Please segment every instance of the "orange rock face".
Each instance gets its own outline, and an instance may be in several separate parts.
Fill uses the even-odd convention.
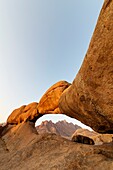
[[[90,45],[82,65],[79,72],[78,73],[71,86],[66,92],[64,92],[60,99],[59,106],[61,111],[66,114],[79,120],[83,123],[89,126],[95,130],[96,131],[102,133],[113,133],[113,0],[105,0],[104,4],[99,17],[96,28],[92,37]]]
[[[10,115],[7,120],[7,123],[10,124],[20,124],[18,123],[24,122],[28,120],[32,120],[39,116],[38,107],[37,109],[38,103],[34,102],[32,103],[30,103],[30,104],[26,106],[27,105],[22,106],[19,108],[14,110]]]
[[[56,114],[61,113],[61,112],[58,106],[59,100],[61,95],[66,88],[71,84],[65,81],[61,81],[55,84],[47,90],[47,91],[43,96],[40,101],[39,104],[35,102],[31,103],[26,106],[27,105],[24,105],[19,108],[14,110],[10,115],[7,120],[7,123],[10,124],[18,124],[22,122],[25,122],[29,120],[35,122],[37,119],[45,114],[49,113],[52,114],[52,113]]]
[[[60,81],[58,82],[49,88],[42,97],[39,102],[38,107],[39,113],[43,114],[44,113],[61,113],[61,112],[58,107],[59,100],[63,92],[66,88],[70,86],[70,83],[69,83],[65,81]]]

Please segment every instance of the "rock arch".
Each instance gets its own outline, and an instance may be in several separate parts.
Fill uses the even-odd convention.
[[[7,121],[9,123],[16,123],[29,120],[33,121],[44,114],[51,113],[58,113],[60,112],[77,119],[83,123],[89,126],[96,131],[102,133],[113,133],[113,37],[113,20],[112,22],[113,16],[113,0],[105,0],[93,35],[91,41],[90,45],[82,65],[71,86],[68,82],[61,81],[52,86],[44,95],[39,102],[36,109],[28,112],[19,112],[17,117],[13,119],[12,117],[17,114],[12,113],[9,117]],[[19,121],[17,119],[20,113]],[[24,111],[25,108],[20,108]],[[26,115],[28,117],[23,117]]]

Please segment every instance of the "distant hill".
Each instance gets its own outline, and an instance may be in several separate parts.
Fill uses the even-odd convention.
[[[64,120],[63,121],[59,121],[56,123],[51,122],[53,121],[44,121],[40,124],[42,125],[36,126],[36,128],[39,134],[46,133],[54,133],[58,135],[62,136],[66,138],[70,138],[75,131],[80,128],[81,128],[80,126],[76,125],[72,124],[74,123],[69,123]]]

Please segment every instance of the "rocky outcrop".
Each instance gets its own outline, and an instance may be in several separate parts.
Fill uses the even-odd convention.
[[[60,99],[59,106],[61,111],[66,114],[72,117],[77,119],[83,123],[89,126],[99,133],[113,133],[113,35],[113,20],[112,22],[113,14],[113,0],[105,0],[105,1],[98,20],[97,25],[90,43],[89,48],[86,55],[82,65],[79,71],[72,84],[63,94]]]
[[[7,120],[7,123],[10,124],[18,124],[22,122],[29,121],[27,120],[33,121],[35,122],[37,118],[39,118],[41,116],[38,111],[38,103],[34,102],[32,103],[31,103],[26,106],[27,105],[22,106],[19,108],[14,110],[10,115]]]
[[[65,81],[60,81],[56,83],[47,90],[40,100],[38,106],[39,113],[43,114],[46,113],[61,113],[61,111],[59,109],[58,105],[60,97],[64,90],[70,86],[70,83],[69,83]]]
[[[66,82],[61,82],[54,85],[49,89],[41,99],[38,106],[37,102],[29,105],[20,107],[19,109],[14,110],[9,117],[5,126],[0,126],[0,169],[3,170],[21,170],[46,170],[93,170],[113,170],[113,142],[111,142],[111,138],[107,136],[106,140],[110,139],[108,143],[103,138],[103,137],[96,133],[92,135],[88,136],[80,133],[76,134],[75,142],[65,139],[58,135],[54,134],[38,134],[34,123],[37,118],[44,114],[49,113],[58,113],[60,108],[62,112],[66,114],[79,120],[85,124],[91,127],[95,130],[102,133],[113,133],[113,100],[112,102],[113,94],[113,63],[112,54],[113,48],[112,44],[113,44],[112,38],[113,32],[113,24],[112,20],[113,16],[113,0],[105,0],[94,34],[87,53],[82,66],[74,81],[72,85]],[[99,145],[89,145],[92,144],[97,144],[94,142],[98,139],[104,142]],[[83,143],[76,143],[81,142]]]
[[[64,120],[63,121],[59,121],[56,123],[51,122],[53,121],[44,121],[38,126],[36,126],[36,128],[39,134],[50,133],[54,133],[61,136],[66,138],[71,139],[72,134],[78,129],[81,128],[80,126],[76,125],[72,124],[74,123],[69,123]]]
[[[35,122],[37,119],[45,114],[49,113],[53,114],[52,113],[56,114],[61,113],[61,112],[58,106],[59,100],[61,95],[66,88],[70,86],[70,83],[69,83],[65,81],[59,81],[47,90],[47,91],[42,97],[39,102],[39,104],[36,102],[31,103],[26,106],[26,105],[21,106],[21,107],[14,110],[10,115],[7,120],[7,123],[10,124],[17,124],[28,121],[29,120],[33,122]]]
[[[44,114],[49,113],[60,113],[59,106],[63,113],[79,120],[87,125],[91,127],[95,130],[102,133],[113,133],[113,100],[112,102],[113,94],[113,62],[112,57],[113,45],[112,47],[113,24],[112,20],[113,16],[113,0],[105,0],[92,40],[90,44],[89,49],[82,66],[72,85],[66,82],[61,82],[54,85],[49,89],[41,99],[39,103],[33,103],[29,105],[21,107],[13,111],[9,117],[5,126],[0,125],[0,169],[3,170],[21,170],[66,170],[109,170],[113,170],[113,142],[111,142],[111,138],[107,136],[106,140],[110,139],[108,144],[102,135],[95,133],[89,136],[84,133],[81,133],[79,129],[76,133],[75,140],[71,141],[61,137],[61,136],[54,134],[38,134],[34,123],[38,117]],[[97,139],[104,142],[99,145],[90,145],[92,144],[96,144],[95,141],[98,142]]]
[[[10,124],[18,124],[22,122],[25,122],[29,120],[35,122],[39,117],[43,116],[43,114],[52,113],[56,114],[61,113],[61,112],[58,106],[59,100],[61,95],[66,88],[70,86],[70,83],[69,83],[65,81],[59,81],[47,90],[47,91],[42,97],[39,102],[39,104],[36,102],[31,103],[26,106],[26,105],[21,106],[21,107],[14,110],[10,115],[7,120],[7,123]]]
[[[105,143],[109,143],[113,141],[113,134],[100,134],[96,132],[92,131],[87,130],[89,129],[84,129],[80,128],[82,129],[77,129],[73,135],[72,136],[72,141],[80,143],[85,143],[86,145],[86,143],[98,145],[101,145]]]
[[[38,170],[55,170],[53,169],[60,170],[91,170],[89,169],[98,170],[112,170],[113,168],[113,145],[111,142],[108,146],[108,144],[100,145],[102,146],[90,145],[80,144],[70,141],[59,136],[54,134],[47,134],[39,135],[36,130],[34,126],[34,123],[28,121],[28,122],[23,123],[16,125],[7,125],[6,129],[4,129],[4,134],[0,139],[0,169],[3,170],[9,170],[7,169],[14,170]]]

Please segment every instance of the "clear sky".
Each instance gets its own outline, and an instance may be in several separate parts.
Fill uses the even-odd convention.
[[[98,16],[104,0],[0,0],[0,122],[4,122],[12,111],[22,105],[30,103],[34,101],[38,102],[41,97],[48,88],[52,85],[58,81],[63,80],[70,82],[72,82],[78,71],[80,67],[88,47]],[[52,120],[57,121],[58,117],[54,116]],[[60,115],[59,118],[65,119],[61,115]],[[48,116],[49,120],[52,116]]]

